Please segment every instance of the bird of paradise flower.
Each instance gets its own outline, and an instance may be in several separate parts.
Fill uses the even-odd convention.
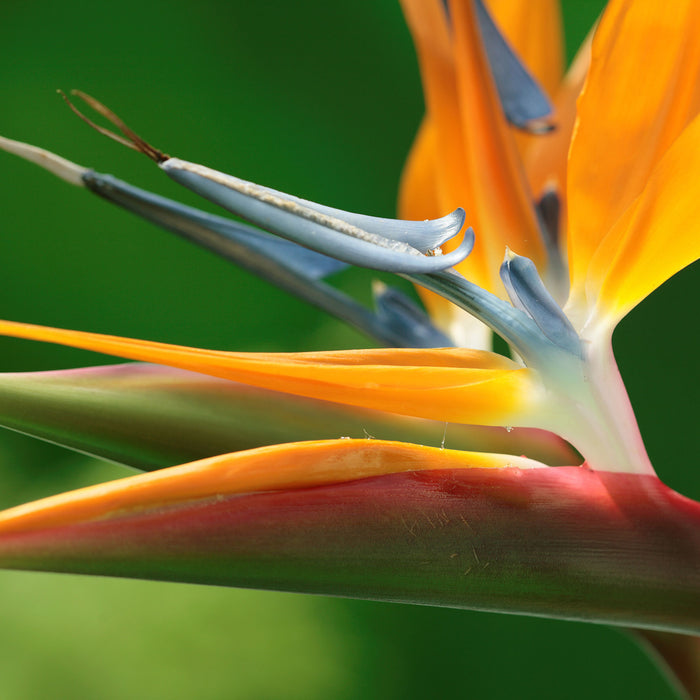
[[[423,285],[437,329],[403,300],[379,288],[377,313],[363,311],[331,293],[321,280],[334,264],[308,255],[294,270],[295,252],[264,239],[278,284],[282,268],[290,287],[301,277],[319,305],[329,305],[390,345],[434,345],[464,338],[483,347],[488,333],[465,317],[464,310],[506,338],[516,353],[513,362],[485,350],[435,349],[263,355],[223,353],[3,322],[0,330],[9,335],[63,343],[211,375],[225,382],[199,380],[160,368],[139,367],[15,379],[15,393],[40,386],[51,399],[81,387],[119,393],[137,384],[145,414],[154,415],[163,393],[238,404],[251,397],[230,382],[373,410],[372,419],[399,431],[421,430],[421,424],[398,422],[391,414],[463,424],[536,428],[529,449],[504,454],[484,446],[494,435],[482,431],[482,452],[443,450],[381,440],[298,443],[221,456],[12,509],[0,519],[0,558],[5,566],[258,586],[579,618],[687,632],[697,632],[696,508],[655,479],[612,356],[610,338],[617,321],[656,287],[698,256],[694,198],[677,196],[697,168],[696,79],[698,65],[687,42],[683,73],[647,3],[611,3],[597,32],[566,171],[563,166],[589,48],[585,48],[558,94],[559,128],[555,137],[512,135],[508,120],[528,131],[546,127],[546,112],[529,114],[534,87],[508,112],[508,85],[494,83],[487,62],[499,48],[498,37],[482,44],[492,28],[479,3],[407,3],[403,4],[419,50],[428,111],[404,177],[401,210],[406,219],[436,219],[414,228],[322,208],[160,153],[124,128],[128,142],[154,158],[169,176],[258,225],[351,263],[399,272]],[[30,147],[6,141],[4,147],[49,165],[64,178],[208,245],[235,257],[228,224],[169,203]],[[155,454],[148,434],[124,435],[103,454],[145,469],[164,465],[171,455]],[[552,88],[551,55],[532,55],[503,2],[490,7],[542,83]],[[656,77],[637,95],[624,81],[631,65],[656,47],[660,55]],[[436,218],[460,204],[477,233],[470,257],[468,234],[454,253],[431,254],[462,228],[463,214]],[[299,406],[336,426],[354,413],[328,404],[300,402]],[[565,438],[586,460],[555,468],[555,451],[564,449],[551,434]],[[63,442],[94,452],[103,435],[81,428]],[[30,431],[45,437],[66,428],[40,417]],[[186,405],[173,421],[183,427],[192,421]],[[537,209],[519,171],[525,162]],[[42,393],[36,390],[32,413],[41,416]],[[693,6],[686,4],[686,26],[693,27]],[[70,401],[75,410],[90,411],[82,399]],[[86,97],[121,128],[121,121]],[[566,298],[566,260],[572,288]],[[465,444],[480,437],[466,429]]]

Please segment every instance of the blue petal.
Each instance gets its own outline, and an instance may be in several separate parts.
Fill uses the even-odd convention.
[[[545,336],[556,345],[572,354],[580,357],[582,353],[579,337],[569,320],[547,289],[541,279],[533,262],[528,258],[508,253],[500,271],[503,282],[514,305],[524,311],[537,325]]]
[[[450,347],[454,344],[448,337],[434,326],[426,313],[407,296],[395,288],[387,286],[380,282],[375,282],[373,286],[373,293],[377,314],[387,329],[391,330],[396,336],[404,339],[404,347],[427,348]]]
[[[265,187],[260,187],[263,191],[310,209],[321,214],[344,221],[360,229],[380,235],[388,239],[407,244],[425,254],[431,252],[458,234],[465,223],[465,211],[460,208],[438,219],[433,220],[413,221],[381,218],[344,211],[316,203]]]
[[[523,311],[473,283],[454,270],[448,270],[425,275],[403,275],[409,280],[449,300],[481,321],[504,339],[525,360],[526,364],[536,364],[537,359],[550,353],[551,350],[557,351],[556,347],[551,341],[544,337],[532,319]]]
[[[440,295],[465,310],[488,326],[508,343],[522,359],[527,366],[532,367],[558,381],[568,381],[573,377],[579,377],[580,381],[584,381],[580,347],[577,352],[572,348],[563,346],[546,335],[536,321],[525,311],[514,306],[466,279],[453,269],[425,275],[403,275],[408,279]]]
[[[461,245],[449,254],[441,255],[438,246],[459,232],[466,216],[461,208],[447,216],[434,221],[418,222],[406,222],[352,214],[314,204],[201,166],[172,158],[160,163],[160,167],[174,180],[213,202],[244,218],[259,227],[319,252],[358,266],[390,272],[415,274],[433,272],[451,267],[462,261],[470,253],[473,243],[473,233],[468,230]]]
[[[96,194],[133,212],[150,221],[209,249],[216,253],[256,272],[261,272],[257,263],[273,262],[282,265],[295,273],[311,280],[321,279],[348,267],[345,263],[241,223],[204,212],[132,186],[112,176],[89,171],[82,178],[86,186]]]
[[[323,277],[346,267],[346,264],[302,247],[294,243],[257,230],[249,226],[204,212],[132,186],[111,176],[88,171],[81,177],[87,188],[107,200],[210,250],[355,327],[386,346],[399,347],[431,347],[452,345],[448,339],[429,333],[430,321],[424,327],[416,319],[413,330],[407,323],[403,325],[390,318],[391,314],[383,307],[374,313],[334,287],[319,281]]]
[[[491,17],[482,0],[475,0],[477,18],[484,46],[506,118],[514,125],[525,130],[535,132],[550,131],[553,125],[542,121],[551,116],[552,106],[546,94],[512,49]]]

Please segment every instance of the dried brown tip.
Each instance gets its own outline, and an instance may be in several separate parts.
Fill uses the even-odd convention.
[[[72,111],[81,119],[98,132],[119,143],[142,153],[158,163],[162,163],[170,157],[149,144],[140,137],[123,122],[117,115],[96,99],[78,90],[72,90],[71,94],[83,100],[87,105],[114,125],[124,136],[118,134],[95,123],[82,113],[70,100],[62,90],[57,90]]]

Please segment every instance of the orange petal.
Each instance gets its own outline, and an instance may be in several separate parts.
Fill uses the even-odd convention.
[[[623,215],[598,248],[591,262],[588,274],[586,292],[589,299],[598,298],[598,312],[605,323],[614,325],[638,303],[674,274],[700,257],[700,202],[697,191],[697,184],[700,179],[700,114],[669,149],[651,174],[642,193]]]
[[[477,235],[474,250],[465,263],[473,260],[483,267],[490,279],[487,290],[502,291],[499,275],[499,269],[507,246],[522,255],[529,257],[542,269],[545,261],[543,245],[531,200],[512,135],[505,119],[481,42],[472,2],[450,2],[457,85],[465,144],[465,159],[463,167],[469,172],[476,217],[473,225]],[[469,275],[469,269],[465,266],[463,274]]]
[[[544,185],[555,179],[563,183],[563,178],[553,178],[553,173],[565,172],[566,160],[575,114],[575,102],[582,83],[574,95],[569,109],[569,101],[563,93],[569,81],[561,85],[564,72],[564,40],[560,4],[559,0],[545,0],[535,3],[518,0],[489,0],[488,6],[494,19],[525,65],[549,96],[553,97],[555,130],[545,134],[531,135],[517,130],[513,131],[518,150],[523,158],[531,192],[538,198],[543,194]],[[542,157],[553,152],[562,158]],[[531,175],[534,166],[536,176]]]
[[[402,6],[415,43],[421,75],[427,114],[420,128],[408,158],[401,181],[399,197],[399,214],[401,218],[417,220],[439,216],[460,206],[466,209],[468,222],[472,225],[476,223],[471,184],[464,163],[464,140],[460,117],[450,33],[446,22],[444,8],[438,0],[402,0]],[[419,292],[437,326],[452,337],[458,344],[478,348],[490,347],[491,331],[483,325],[443,298],[419,287]],[[491,286],[491,278],[485,268],[474,260],[466,260],[458,267],[480,286]],[[456,238],[444,245],[444,250],[450,250],[459,243]]]
[[[422,122],[405,166],[400,185],[398,209],[400,218],[411,220],[419,220],[427,218],[437,218],[443,210],[438,183],[439,179],[438,133],[432,120],[427,117]],[[459,346],[477,349],[491,349],[492,331],[482,323],[446,299],[422,287],[418,287],[418,291],[430,314],[432,321]]]
[[[401,472],[434,470],[507,467],[525,469],[545,466],[522,457],[455,451],[396,442],[369,440],[328,440],[277,445],[215,457],[89,487],[43,499],[39,501],[9,509],[0,513],[0,534],[25,531],[130,514],[135,512],[216,497],[318,486]]]
[[[443,4],[437,0],[402,0],[402,5],[415,42],[421,70],[428,117],[435,134],[433,158],[439,203],[443,212],[462,205],[477,235],[474,251],[459,267],[460,272],[484,288],[503,294],[498,271],[507,245],[542,264],[544,252],[512,138],[505,120],[482,46],[471,3],[459,3],[450,6],[451,26],[447,26]],[[417,147],[425,149],[426,154],[414,158],[428,164],[427,146],[418,142]],[[425,218],[426,214],[414,209],[414,218]],[[416,173],[405,183],[421,182]],[[427,165],[422,172],[422,178],[428,170]]]
[[[567,159],[576,117],[576,102],[581,92],[590,63],[590,51],[592,36],[589,36],[579,50],[561,85],[555,94],[554,104],[556,129],[546,134],[535,136],[526,136],[527,145],[524,151],[524,162],[529,184],[532,192],[538,200],[548,187],[554,187],[558,192],[563,204],[566,205],[566,181]],[[562,223],[567,220],[562,210]]]
[[[400,218],[410,220],[420,220],[426,218],[438,218],[442,209],[438,187],[438,152],[437,143],[438,135],[433,121],[426,116],[420,126],[402,174],[399,191],[398,210]]]
[[[468,220],[471,214],[470,184],[463,165],[463,138],[455,80],[454,60],[452,56],[450,31],[447,25],[444,9],[440,0],[402,0],[401,4],[414,40],[422,79],[427,118],[431,126],[427,132],[421,129],[409,161],[409,179],[404,179],[404,187],[410,186],[411,191],[401,194],[402,216],[408,211],[403,209],[404,205],[411,207],[411,218],[426,218],[414,198],[411,204],[406,199],[415,195],[415,187],[428,176],[434,176],[434,183],[426,200],[420,197],[420,202],[430,207],[437,205],[437,210],[444,213],[460,206],[467,208]],[[432,192],[437,195],[436,200],[431,197]],[[431,160],[435,167],[431,168]]]
[[[52,342],[131,359],[178,367],[278,391],[435,420],[490,425],[524,424],[537,427],[537,422],[522,423],[523,416],[538,408],[537,403],[542,398],[536,373],[494,353],[461,349],[418,350],[390,349],[297,353],[239,353],[207,350],[5,321],[0,321],[0,333],[14,337]]]
[[[568,175],[569,253],[572,282],[576,295],[581,293],[589,263],[602,239],[642,190],[654,167],[669,147],[700,109],[700,42],[697,35],[700,22],[700,4],[695,0],[679,0],[670,7],[655,0],[612,0],[604,14],[593,40],[591,68],[578,105],[579,121],[572,142]]]
[[[439,188],[437,131],[432,120],[425,116],[416,136],[401,177],[398,204],[398,214],[400,219],[417,220],[429,218],[438,218],[443,210]],[[455,306],[444,298],[426,289],[418,287],[419,292],[433,321],[443,331],[449,333]]]

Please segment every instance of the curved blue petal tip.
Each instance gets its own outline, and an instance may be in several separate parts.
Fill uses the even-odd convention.
[[[512,254],[509,250],[500,270],[501,278],[514,306],[525,312],[538,326],[546,338],[559,347],[576,356],[582,356],[580,339],[571,323],[549,292],[542,281],[533,262],[529,258]]]
[[[159,165],[173,180],[263,229],[323,254],[353,265],[387,272],[413,274],[428,273],[446,269],[459,263],[470,253],[473,246],[473,232],[467,231],[461,244],[455,250],[443,255],[438,246],[459,233],[465,219],[465,212],[461,208],[439,219],[424,222],[387,219],[350,213],[313,203],[183,160],[170,158]]]

